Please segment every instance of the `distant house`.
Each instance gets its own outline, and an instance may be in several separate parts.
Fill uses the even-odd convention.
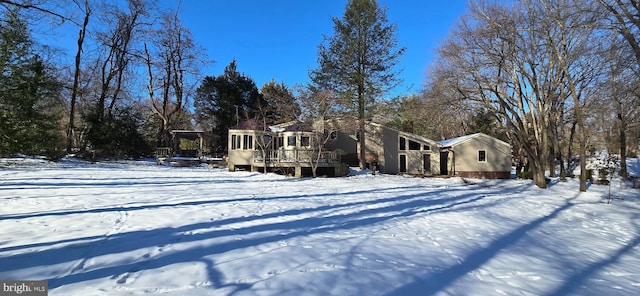
[[[511,178],[511,149],[509,144],[500,140],[482,133],[478,133],[451,139],[440,141],[438,143],[440,147],[440,174],[465,177],[478,178],[505,179]]]

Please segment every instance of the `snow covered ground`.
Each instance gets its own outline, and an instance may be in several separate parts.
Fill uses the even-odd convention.
[[[605,204],[609,187],[592,185],[586,193],[579,193],[577,181],[553,182],[548,189],[538,189],[528,181],[508,180],[504,181],[417,178],[385,175],[356,174],[343,178],[296,179],[275,175],[202,168],[172,168],[146,163],[23,162],[2,162],[0,172],[0,279],[48,280],[51,295],[131,295],[148,294],[181,295],[637,295],[640,290],[640,190],[621,188],[619,183],[612,184],[613,204]],[[630,166],[637,171],[637,159]]]

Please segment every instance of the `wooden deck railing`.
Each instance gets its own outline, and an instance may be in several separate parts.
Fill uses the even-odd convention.
[[[267,156],[266,161],[269,163],[285,163],[306,162],[317,161],[320,163],[340,163],[341,159],[339,154],[333,151],[325,151],[320,153],[320,157],[318,158],[317,152],[312,150],[274,150],[266,152]],[[259,163],[265,163],[262,151],[254,151],[254,162]]]
[[[171,152],[169,147],[159,147],[157,148],[156,149],[156,158],[164,158],[169,157]]]

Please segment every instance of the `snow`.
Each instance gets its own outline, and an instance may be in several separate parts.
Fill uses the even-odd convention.
[[[479,133],[474,133],[476,134],[471,134],[463,136],[444,140],[436,142],[440,145],[444,147],[448,147],[453,146],[473,138],[479,135]]]
[[[627,158],[627,163],[628,175],[631,176],[640,177],[640,158],[629,158],[628,160]]]
[[[89,163],[68,160],[57,163],[4,159],[0,164],[0,279],[48,280],[50,295],[454,295],[636,295],[640,289],[640,191],[612,184],[613,204],[606,204],[609,186],[591,185],[587,192],[579,193],[577,181],[560,182],[553,180],[548,189],[538,189],[530,181],[508,180],[474,180],[406,177],[358,172],[343,178],[291,178],[278,175],[229,171],[204,167],[178,168],[155,165],[155,162]]]

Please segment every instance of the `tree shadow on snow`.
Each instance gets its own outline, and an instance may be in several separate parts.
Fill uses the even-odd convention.
[[[573,201],[576,197],[570,199],[563,205],[557,208],[549,214],[534,220],[513,230],[495,240],[486,247],[477,249],[464,258],[459,264],[453,265],[436,272],[414,277],[412,282],[390,292],[387,296],[426,295],[433,295],[442,292],[447,295],[446,289],[455,282],[462,277],[486,264],[500,252],[526,238],[529,233],[543,224],[556,218],[560,213],[569,209],[576,205]],[[622,256],[634,250],[640,243],[640,235],[605,259],[591,264],[581,270],[569,275],[557,289],[545,294],[551,296],[574,294],[576,289],[581,288],[583,283],[593,279],[592,275],[596,274],[604,268],[620,260]]]
[[[147,231],[134,231],[104,236],[96,236],[49,243],[52,247],[60,242],[65,245],[38,251],[9,256],[1,256],[0,261],[0,275],[11,275],[13,271],[27,270],[38,267],[80,261],[70,270],[60,270],[58,274],[49,279],[49,289],[54,289],[66,285],[104,278],[110,278],[117,284],[124,284],[130,275],[140,271],[154,269],[185,262],[204,262],[212,288],[226,288],[236,292],[251,288],[251,284],[223,284],[224,276],[209,256],[239,249],[249,248],[302,236],[359,228],[397,218],[450,210],[470,205],[484,198],[466,188],[446,188],[437,190],[377,199],[338,203],[333,205],[324,205],[313,208],[297,208],[284,211],[246,217],[233,217],[221,220],[191,224],[178,227],[169,227],[154,229]],[[115,254],[124,254],[120,260],[106,263],[102,266],[90,263],[93,258]],[[194,243],[192,247],[182,250],[167,252],[153,252],[169,246],[184,243]],[[303,216],[292,220],[267,223],[258,223],[267,219],[281,217]],[[235,229],[227,227],[239,222],[255,222],[251,225]],[[368,194],[381,192],[377,190],[355,190],[350,194]],[[475,262],[480,262],[486,251],[469,259]],[[131,255],[126,253],[146,249],[143,254]],[[291,196],[268,197],[268,199],[296,198]],[[453,270],[448,273],[466,272],[466,270]],[[17,248],[5,248],[0,251],[14,250]],[[242,238],[250,235],[250,237],[238,240],[232,238]],[[458,190],[465,194],[455,195]],[[385,190],[399,190],[399,187]],[[128,210],[138,210],[137,206]],[[124,208],[113,208],[120,211]]]

